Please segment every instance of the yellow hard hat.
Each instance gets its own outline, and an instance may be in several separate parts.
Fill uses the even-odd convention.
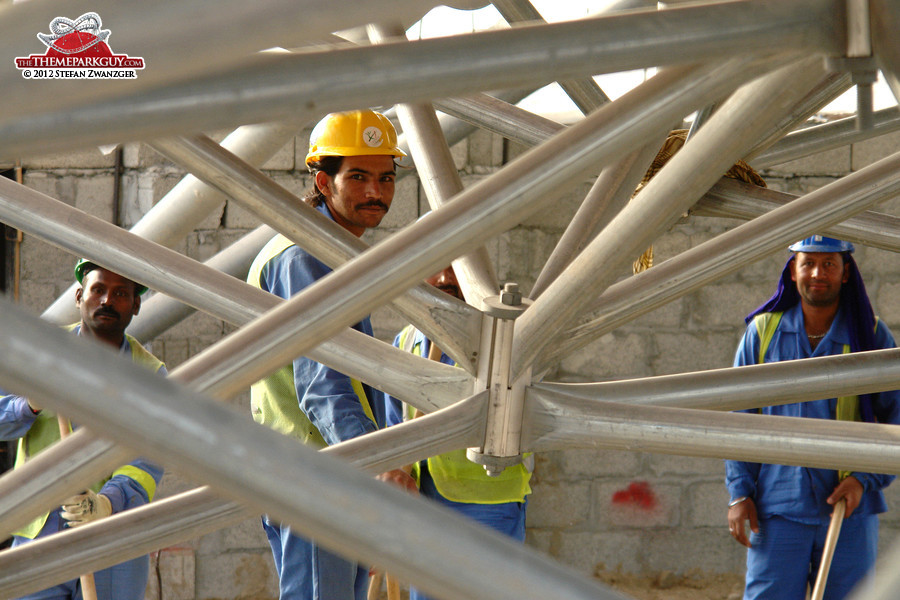
[[[306,159],[307,165],[324,157],[333,156],[389,155],[396,157],[403,157],[407,155],[398,147],[397,134],[391,122],[382,114],[367,109],[329,114],[316,125],[311,133],[309,149]]]

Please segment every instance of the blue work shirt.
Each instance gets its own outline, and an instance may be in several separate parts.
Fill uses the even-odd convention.
[[[375,418],[375,423],[366,415],[352,386],[350,377],[325,365],[305,357],[300,357],[293,361],[293,376],[300,408],[329,446],[385,427],[385,403],[384,394],[368,385],[362,384]],[[296,245],[292,245],[263,265],[260,277],[260,285],[262,289],[286,300],[332,272],[330,268]],[[373,336],[373,329],[368,316],[352,327],[366,335]],[[316,208],[329,218],[335,220],[324,203]]]
[[[761,519],[777,515],[803,523],[828,523],[832,507],[825,501],[839,483],[838,471],[834,470],[726,460],[726,482],[731,498],[747,496],[753,499]],[[801,305],[799,303],[784,312],[766,352],[764,363],[843,354],[845,344],[850,345],[848,325],[844,312],[840,309],[825,336],[813,351],[806,333]],[[859,480],[864,490],[860,504],[850,518],[886,512],[887,507],[882,491],[895,477],[891,475],[853,472],[853,476]],[[835,398],[745,410],[745,413],[825,419],[834,419],[837,402]],[[900,424],[900,393],[896,390],[873,394],[873,411],[879,423]],[[734,367],[759,363],[760,340],[755,324],[751,322],[744,334],[735,356]],[[877,349],[894,348],[895,344],[892,334],[879,319],[875,333]]]

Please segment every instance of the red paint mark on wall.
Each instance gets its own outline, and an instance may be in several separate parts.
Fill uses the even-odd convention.
[[[648,483],[644,481],[637,481],[629,484],[627,488],[617,491],[613,494],[612,501],[613,505],[628,506],[650,511],[656,508],[658,503],[655,495],[652,489]]]

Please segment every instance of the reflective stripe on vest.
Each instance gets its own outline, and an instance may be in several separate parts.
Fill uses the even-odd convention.
[[[320,433],[300,408],[294,381],[293,365],[287,365],[265,378],[251,385],[251,412],[254,420],[282,433],[296,438],[305,444],[321,448],[327,445]],[[262,290],[262,272],[266,264],[295,244],[283,235],[278,234],[266,244],[252,263],[248,275],[247,282],[257,288]],[[351,385],[367,417],[377,424],[367,396],[361,382],[351,378]]]
[[[506,468],[498,477],[489,477],[483,467],[468,460],[465,449],[460,449],[427,459],[428,470],[436,488],[443,497],[456,502],[464,503],[497,504],[511,502],[522,502],[527,494],[531,493],[529,482],[531,474],[522,463]],[[406,351],[427,359],[423,344],[416,340],[417,330],[410,324],[401,331],[397,346]],[[420,476],[419,462],[413,466],[413,474],[418,482]],[[411,418],[412,407],[405,405],[407,418]]]
[[[758,360],[758,364],[763,364],[767,350],[781,320],[784,312],[773,312],[769,313],[762,313],[753,318],[760,340],[760,348]],[[861,421],[858,396],[845,396],[837,398],[835,420],[852,421]],[[851,471],[839,471],[839,476],[841,480],[850,475]],[[848,344],[843,344],[842,354],[850,353],[851,349]]]
[[[14,468],[19,468],[31,458],[60,439],[59,424],[56,413],[45,408],[36,418],[28,432],[18,440],[16,457]],[[156,483],[151,474],[133,465],[127,465],[118,469],[109,477],[90,486],[93,491],[98,492],[111,477],[117,475],[126,475],[138,483],[146,492],[150,501],[155,494]],[[134,363],[157,373],[164,363],[146,350],[135,338],[126,334],[131,350],[131,356]],[[37,537],[49,517],[49,511],[12,534],[30,539]],[[77,327],[77,323],[65,327],[70,331]],[[72,426],[69,422],[69,430],[72,431]]]

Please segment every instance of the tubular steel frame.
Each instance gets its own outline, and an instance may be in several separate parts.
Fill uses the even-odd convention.
[[[376,482],[369,475],[454,448],[505,447],[503,462],[522,452],[575,447],[596,447],[900,473],[900,428],[887,425],[797,421],[720,411],[900,387],[899,349],[611,383],[568,385],[540,381],[554,362],[620,325],[813,232],[825,231],[887,250],[900,250],[899,219],[866,210],[900,192],[900,153],[799,198],[718,178],[741,157],[766,166],[898,129],[897,109],[859,116],[870,128],[856,132],[848,120],[794,132],[803,121],[849,85],[849,74],[827,72],[825,58],[857,57],[868,46],[895,96],[900,95],[900,51],[893,39],[900,7],[888,0],[751,0],[655,9],[655,2],[617,2],[604,15],[547,25],[527,0],[493,2],[514,28],[414,42],[392,38],[437,2],[409,2],[407,14],[395,14],[393,0],[318,3],[272,0],[261,3],[220,2],[209,30],[185,32],[184,26],[211,17],[199,0],[153,5],[153,11],[97,0],[88,7],[129,26],[117,29],[151,65],[135,84],[110,91],[78,82],[50,83],[45,89],[4,74],[5,112],[0,115],[0,157],[142,139],[191,173],[128,233],[35,191],[0,179],[0,220],[157,289],[133,328],[151,339],[196,308],[240,328],[160,379],[6,303],[0,313],[0,384],[71,416],[103,437],[83,428],[19,470],[0,476],[0,528],[7,533],[137,453],[184,470],[207,486],[0,554],[0,596],[22,594],[266,512],[349,557],[386,567],[437,598],[617,598],[605,587],[457,516]],[[257,169],[307,121],[327,111],[393,103],[434,212],[370,248],[321,217]],[[424,418],[315,452],[254,423],[220,402],[302,353],[389,392],[427,413]],[[227,196],[334,268],[335,272],[286,302],[237,281],[271,230],[265,225],[204,265],[169,250]],[[591,175],[598,177],[515,321],[491,301],[500,284],[481,246]],[[613,284],[619,269],[689,210],[694,215],[729,216],[749,221],[640,275]],[[361,317],[389,301],[459,362],[460,370],[415,357],[347,328]],[[448,151],[475,126],[535,147],[488,178],[464,190]],[[486,97],[485,90],[538,87],[557,79],[586,117],[566,127],[505,103],[524,96],[517,90]],[[74,5],[60,1],[4,6],[2,46],[11,57],[31,44],[22,39]],[[699,115],[686,145],[629,204],[626,200],[670,127],[696,110]],[[614,102],[594,83],[593,75],[659,66],[658,74]],[[456,301],[418,282],[454,260],[471,305]],[[359,47],[320,32],[365,28],[376,45]],[[864,598],[887,598],[900,572],[888,568]],[[72,319],[68,292],[43,315],[48,322]],[[326,43],[294,54],[253,56],[276,43],[290,47]],[[222,126],[241,126],[220,145],[198,131]],[[501,328],[507,348],[491,357],[488,335]],[[871,19],[870,41],[846,30],[862,19]],[[347,509],[347,499],[372,509],[363,513]],[[467,122],[436,115],[433,105]],[[519,415],[499,423],[494,414]]]

